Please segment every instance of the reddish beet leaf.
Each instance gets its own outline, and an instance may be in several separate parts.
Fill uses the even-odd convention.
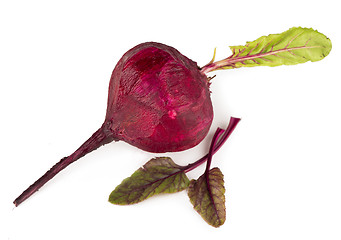
[[[219,168],[213,168],[203,175],[197,180],[191,180],[190,185],[188,189],[188,195],[192,204],[193,204],[194,208],[202,217],[207,223],[215,227],[223,225],[226,219],[225,196],[225,191],[224,184],[223,175]]]
[[[189,180],[185,174],[182,167],[174,163],[171,158],[165,157],[158,157],[149,161],[141,168],[136,171],[128,178],[122,181],[109,196],[109,202],[120,205],[126,205],[140,202],[154,195],[165,193],[173,193],[181,191],[187,188],[189,184]]]
[[[224,224],[226,218],[225,201],[225,192],[223,176],[219,168],[214,168],[210,170],[211,163],[214,151],[214,149],[219,138],[222,134],[223,130],[218,128],[212,140],[208,156],[205,173],[197,180],[192,180],[189,187],[188,191],[188,195],[192,204],[193,204],[194,208],[202,217],[207,223],[215,227],[218,227]]]

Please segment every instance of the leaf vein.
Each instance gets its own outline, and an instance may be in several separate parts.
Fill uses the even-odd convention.
[[[297,37],[301,35],[305,32],[303,31],[302,31],[299,33],[291,39],[284,49],[287,49],[290,44],[296,39],[299,38]]]
[[[269,42],[266,46],[264,46],[260,52],[260,53],[264,53],[262,52],[266,50],[265,49],[273,42],[273,39],[270,41]],[[272,52],[273,47],[273,45],[271,50]]]

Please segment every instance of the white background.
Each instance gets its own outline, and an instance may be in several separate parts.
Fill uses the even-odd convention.
[[[0,1],[0,40],[1,172],[1,239],[20,240],[116,239],[120,237],[126,239],[195,239],[264,240],[341,239],[341,111],[340,44],[341,40],[339,3],[333,0],[317,1],[288,0],[279,2],[266,0],[224,1],[33,1]],[[155,41],[171,45],[202,66],[212,59],[213,49],[217,46],[217,60],[231,55],[228,46],[244,44],[263,35],[282,32],[294,26],[311,27],[325,34],[332,40],[333,48],[329,56],[320,62],[276,68],[265,67],[218,71],[211,86],[215,117],[210,133],[200,145],[188,151],[156,156],[170,156],[179,164],[185,165],[196,160],[208,151],[209,142],[217,126],[225,128],[231,115],[243,118],[226,144],[214,157],[212,166],[219,166],[225,176],[227,216],[226,224],[217,229],[207,225],[193,209],[185,191],[177,194],[158,196],[133,206],[116,206],[107,202],[108,195],[118,184],[155,155],[141,151],[122,142],[106,145],[68,167],[17,209],[11,202],[25,189],[61,158],[71,153],[101,125],[106,111],[107,89],[111,73],[116,63],[127,50],[142,42]],[[188,174],[190,178],[196,178],[205,170],[203,166]]]

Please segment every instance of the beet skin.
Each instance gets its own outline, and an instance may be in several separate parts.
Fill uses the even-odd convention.
[[[180,53],[174,48],[158,43],[151,42],[141,44],[128,51],[120,60],[113,71],[109,87],[109,94],[106,121],[111,123],[111,129],[115,137],[139,148],[151,152],[168,152],[181,151],[193,147],[202,141],[208,132],[213,118],[213,113],[207,77],[199,71],[197,64]]]
[[[175,49],[162,43],[148,42],[137,46],[125,53],[116,66],[111,77],[109,88],[107,112],[104,122],[100,128],[70,156],[63,158],[18,197],[13,203],[17,206],[29,197],[59,172],[70,164],[88,153],[109,142],[121,140],[146,151],[159,153],[181,151],[191,148],[200,143],[207,134],[213,119],[213,111],[210,96],[208,78],[200,70],[196,63],[184,56]]]

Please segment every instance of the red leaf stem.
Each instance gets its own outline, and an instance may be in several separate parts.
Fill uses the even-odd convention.
[[[221,137],[218,141],[214,146],[212,153],[213,156],[221,147],[226,141],[232,133],[237,125],[241,119],[239,118],[230,117],[230,121],[228,126]],[[209,154],[207,154],[200,159],[193,163],[188,165],[185,167],[184,168],[185,173],[190,171],[194,169],[206,161],[207,161]]]

